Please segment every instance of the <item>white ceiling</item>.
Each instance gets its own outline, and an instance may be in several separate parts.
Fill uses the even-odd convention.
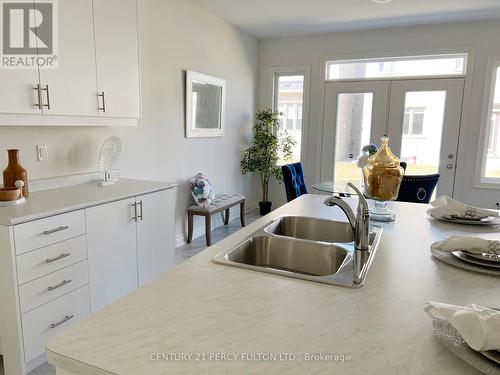
[[[199,5],[247,32],[260,38],[279,36],[350,30],[442,22],[496,18],[500,17],[500,0],[393,0],[387,4],[377,4],[370,0],[191,0]]]

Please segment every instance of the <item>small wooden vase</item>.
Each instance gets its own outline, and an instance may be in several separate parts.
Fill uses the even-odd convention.
[[[7,168],[3,172],[3,187],[15,187],[15,182],[18,180],[22,180],[24,183],[23,192],[23,196],[27,197],[29,196],[28,179],[27,171],[20,165],[19,158],[19,149],[11,149],[7,150],[8,154],[8,164]]]

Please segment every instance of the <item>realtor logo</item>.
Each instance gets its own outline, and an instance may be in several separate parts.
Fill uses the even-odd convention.
[[[1,12],[2,28],[1,69],[53,69],[57,67],[57,5],[55,0],[39,0],[34,3],[23,0],[1,0]]]

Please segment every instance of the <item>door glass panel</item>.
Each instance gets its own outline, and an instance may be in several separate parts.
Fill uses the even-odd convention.
[[[446,91],[418,91],[414,92],[407,92],[405,99],[404,117],[402,127],[401,160],[408,163],[406,174],[413,175],[418,175],[438,173],[439,167],[441,143],[446,100]]]
[[[281,160],[277,163],[280,165],[287,163],[300,161],[301,155],[302,123],[304,84],[304,75],[297,75],[278,75],[276,78],[277,89],[275,95],[276,108],[284,114],[280,121],[280,127],[288,132],[294,139],[296,143],[292,151],[292,160]]]
[[[360,170],[357,166],[357,159],[361,155],[363,146],[370,144],[370,134],[372,119],[373,93],[346,93],[338,95],[335,146],[335,172],[334,177],[335,191],[350,191],[346,186],[349,181],[359,187],[361,177]]]

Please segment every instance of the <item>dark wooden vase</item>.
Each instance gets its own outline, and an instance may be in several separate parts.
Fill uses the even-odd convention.
[[[28,179],[27,171],[20,165],[19,158],[19,149],[11,149],[7,150],[8,154],[8,164],[7,168],[3,172],[3,187],[15,187],[15,182],[18,180],[22,180],[24,183],[23,192],[23,196],[27,197],[29,196]]]

